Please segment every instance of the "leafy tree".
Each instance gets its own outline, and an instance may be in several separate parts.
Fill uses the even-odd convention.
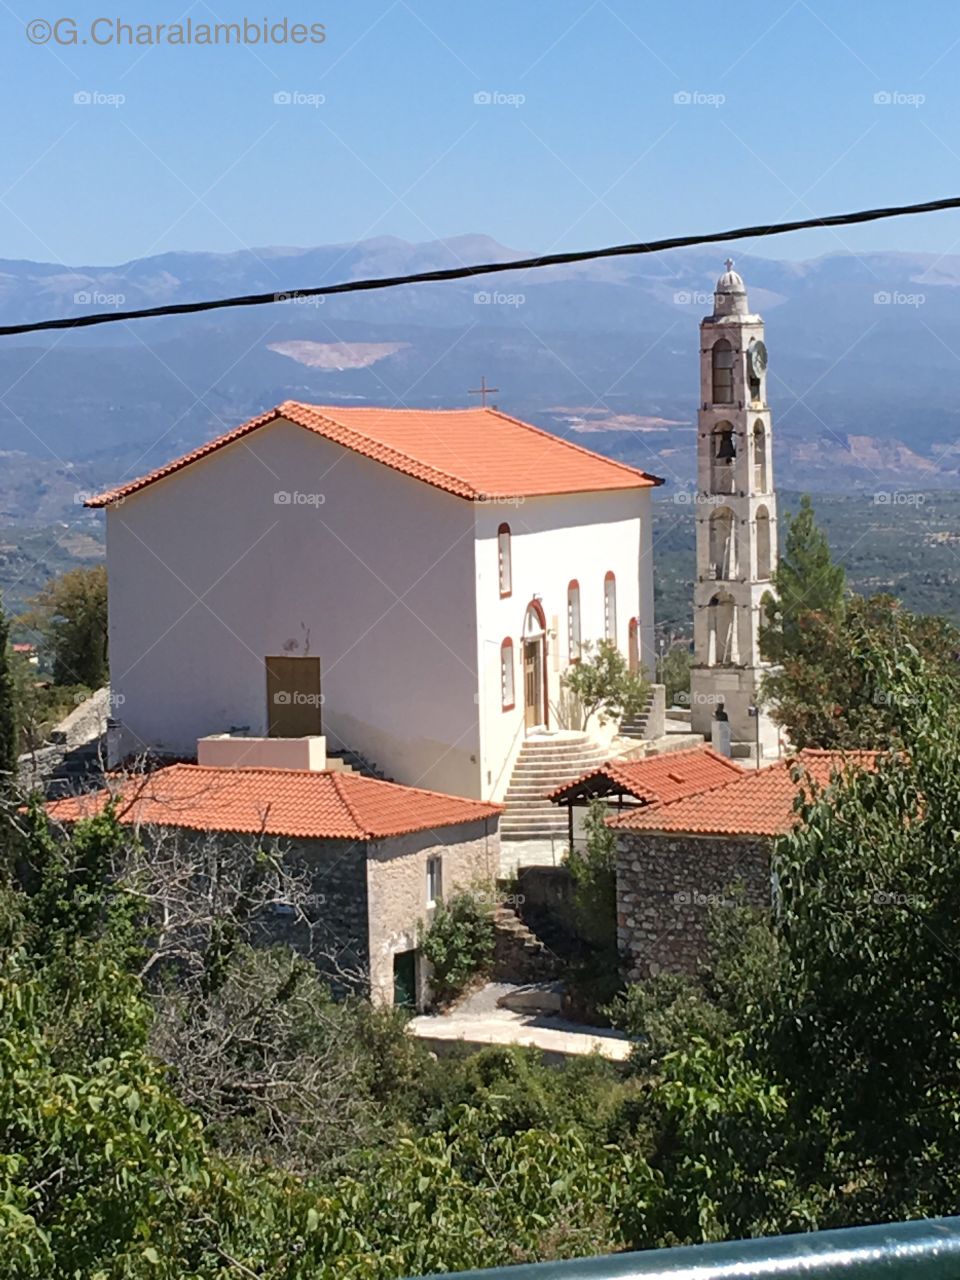
[[[802,642],[800,628],[804,618],[812,614],[827,624],[842,617],[845,588],[845,575],[843,567],[834,563],[826,537],[817,525],[810,497],[804,494],[798,513],[788,518],[786,544],[773,575],[772,585],[775,592],[766,599],[766,626],[762,628],[761,643],[764,655],[768,660],[779,662],[793,653]]]
[[[11,658],[11,672],[15,689],[15,699],[18,712],[20,752],[34,751],[44,745],[52,729],[91,694],[89,687],[80,685],[56,685],[38,678],[37,670],[23,654],[12,653]]]
[[[488,903],[472,893],[465,891],[456,894],[447,901],[438,903],[429,926],[420,930],[420,944],[424,955],[432,967],[432,982],[437,1000],[445,1002],[460,994],[471,980],[488,969],[493,960],[495,937],[492,913]]]
[[[0,792],[16,784],[20,743],[17,689],[13,665],[14,660],[9,643],[9,625],[0,601]]]
[[[683,645],[675,645],[668,651],[663,660],[661,672],[661,681],[665,686],[665,700],[668,707],[676,705],[689,705],[690,689],[690,675],[693,657],[688,647]]]
[[[612,642],[604,640],[595,648],[591,642],[583,642],[581,660],[568,668],[561,678],[562,687],[574,696],[582,712],[582,728],[586,728],[593,716],[602,724],[612,719],[629,718],[642,710],[648,694],[649,685],[639,674],[631,671],[622,653]]]
[[[577,932],[581,938],[596,948],[616,948],[616,834],[605,824],[609,811],[602,800],[593,800],[590,805],[584,823],[586,839],[583,847],[570,849],[565,858],[574,883],[574,902]]]
[[[769,1056],[795,1093],[803,1115],[815,1118],[833,1168],[834,1222],[856,1222],[948,1212],[960,1174],[958,1045],[960,1041],[960,954],[955,946],[960,879],[956,832],[960,831],[960,723],[954,686],[917,653],[878,649],[863,655],[869,683],[892,689],[897,740],[906,747],[881,757],[876,770],[841,777],[828,793],[806,798],[800,828],[776,847],[776,863],[783,902],[780,928],[787,965],[770,1011]],[[821,1137],[803,1151],[811,1165],[821,1157]]]
[[[799,618],[789,651],[780,667],[765,677],[764,692],[773,705],[773,715],[796,747],[847,748],[887,747],[903,722],[899,703],[906,697],[917,697],[886,677],[871,656],[885,651],[895,659],[891,673],[896,674],[897,662],[911,662],[921,654],[932,669],[954,684],[960,675],[960,631],[944,620],[910,614],[891,596],[878,596],[867,599],[851,597],[842,616],[808,613]]]
[[[104,565],[91,568],[77,568],[48,583],[39,594],[30,601],[32,608],[24,617],[23,621],[41,634],[41,649],[51,662],[54,681],[59,684],[79,684],[94,689],[102,687],[108,680],[107,645],[107,572]]]

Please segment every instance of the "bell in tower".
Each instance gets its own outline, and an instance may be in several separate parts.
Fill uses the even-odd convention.
[[[716,456],[722,460],[733,460],[736,456],[736,452],[732,430],[724,430],[718,433],[719,438]]]

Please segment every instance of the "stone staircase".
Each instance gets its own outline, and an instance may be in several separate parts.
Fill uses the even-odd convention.
[[[392,778],[388,777],[376,764],[371,762],[359,753],[345,747],[333,748],[328,747],[327,754],[327,768],[333,772],[354,773],[384,781],[393,782]]]
[[[106,743],[99,739],[65,751],[46,779],[46,795],[50,798],[72,795],[96,789],[103,785],[102,757],[106,750]]]
[[[493,914],[495,938],[493,977],[497,982],[534,983],[549,981],[557,976],[560,970],[560,961],[541,939],[526,926],[513,909],[505,904],[499,904]]]
[[[639,739],[647,739],[650,721],[654,710],[654,693],[651,688],[643,708],[631,718],[622,720],[619,727],[619,736]]]
[[[631,718],[622,720],[619,727],[619,735],[623,737],[649,741],[663,736],[665,731],[665,687],[661,685],[651,684],[643,708]]]
[[[565,808],[555,805],[544,797],[549,792],[598,766],[608,757],[605,749],[595,744],[583,733],[562,732],[557,734],[527,737],[517,758],[504,800],[505,810],[500,821],[500,840],[566,839],[567,834],[567,814]]]

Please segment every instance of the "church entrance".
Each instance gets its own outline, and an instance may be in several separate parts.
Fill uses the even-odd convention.
[[[535,601],[528,607],[524,622],[523,653],[525,728],[527,733],[539,727],[545,727],[547,723],[546,672],[545,658],[546,638],[545,617],[538,603]]]

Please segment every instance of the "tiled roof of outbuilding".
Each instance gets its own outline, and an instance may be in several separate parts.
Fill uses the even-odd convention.
[[[708,746],[684,751],[667,752],[633,761],[608,761],[578,778],[554,790],[548,798],[557,802],[568,798],[586,784],[589,789],[594,782],[601,789],[608,781],[612,790],[620,791],[648,804],[670,801],[722,784],[743,773],[741,767]]]
[[[218,768],[179,764],[125,780],[113,792],[120,822],[307,839],[378,839],[496,817],[503,806],[400,785],[349,773],[272,769]],[[109,801],[111,791],[104,790],[49,802],[47,812],[58,821],[71,822],[100,813]]]
[[[846,752],[808,749],[767,768],[741,771],[740,776],[711,789],[661,804],[635,808],[608,820],[608,825],[621,830],[651,831],[696,834],[778,836],[791,830],[798,820],[794,805],[799,789],[811,781],[820,787],[826,787],[834,776],[847,768],[874,769],[878,753],[863,751]]]

